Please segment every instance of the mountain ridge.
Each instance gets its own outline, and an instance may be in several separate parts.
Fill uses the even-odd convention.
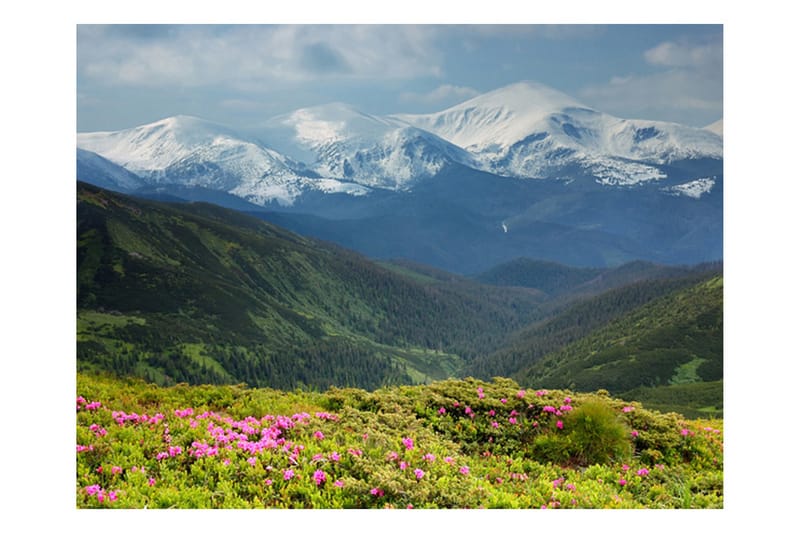
[[[369,115],[348,104],[336,103],[299,109],[267,120],[245,132],[195,117],[177,116],[120,131],[78,133],[78,147],[96,153],[137,174],[150,183],[175,183],[211,186],[238,195],[262,207],[272,201],[288,205],[306,189],[368,195],[370,187],[404,190],[421,179],[433,177],[451,163],[519,178],[567,178],[577,170],[606,186],[629,186],[667,177],[658,166],[683,159],[722,158],[721,137],[708,130],[655,121],[619,119],[587,107],[567,95],[535,82],[519,82],[478,96],[440,112],[426,115]],[[315,178],[331,180],[321,187]]]

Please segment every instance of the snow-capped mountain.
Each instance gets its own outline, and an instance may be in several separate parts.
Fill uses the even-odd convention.
[[[681,160],[703,158],[722,159],[722,141],[720,136],[710,131],[665,122],[622,119],[597,111],[554,89],[532,82],[520,82],[479,96],[440,112],[422,115],[393,115],[399,120],[434,133],[471,153],[485,170],[507,176],[526,178],[570,177],[566,174],[579,171],[594,177],[597,182],[608,185],[627,185],[665,178],[665,173],[658,166]]]
[[[142,126],[115,132],[78,133],[78,147],[98,154],[136,174],[147,184],[176,184],[225,191],[257,204],[262,205],[274,200],[284,205],[291,204],[294,198],[309,190],[366,194],[369,190],[357,184],[327,179],[320,180],[300,174],[297,163],[258,142],[224,126],[194,117],[175,116]]]
[[[300,110],[268,120],[259,130],[258,135],[268,145],[302,163],[319,175],[333,179],[347,179],[367,186],[395,190],[406,190],[419,180],[433,177],[449,163],[476,164],[467,152],[437,136],[390,117],[378,117],[364,113],[347,104],[334,103]]]
[[[135,174],[147,186],[174,185],[226,192],[255,204],[290,206],[308,193],[367,195],[376,190],[409,191],[453,168],[469,168],[513,178],[556,178],[594,182],[608,186],[627,186],[656,181],[664,194],[675,194],[677,180],[668,180],[665,165],[696,159],[722,160],[722,137],[709,128],[701,129],[664,122],[622,119],[597,111],[558,91],[533,82],[521,82],[486,93],[438,113],[423,115],[392,115],[382,117],[366,114],[351,106],[338,103],[301,109],[270,119],[244,133],[196,117],[177,116],[117,132],[78,133],[78,148],[95,153],[130,172],[129,182]],[[685,184],[717,171],[712,169],[678,176]]]
[[[76,158],[77,162],[77,179],[108,189],[122,192],[133,191],[144,185],[144,181],[137,175],[93,152],[77,148]]]

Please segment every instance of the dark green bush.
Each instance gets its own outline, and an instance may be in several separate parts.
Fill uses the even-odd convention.
[[[564,419],[566,431],[571,445],[572,459],[582,465],[606,464],[629,458],[632,452],[630,430],[615,411],[607,403],[598,401],[589,401],[579,406]]]

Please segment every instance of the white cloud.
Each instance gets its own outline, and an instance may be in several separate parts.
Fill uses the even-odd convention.
[[[651,74],[619,75],[612,76],[607,83],[584,87],[579,96],[589,105],[625,118],[645,118],[676,121],[696,126],[703,126],[722,117],[722,103],[723,80],[722,75],[722,41],[698,44],[671,41],[662,43],[642,53],[644,60],[652,66],[664,68]]]
[[[406,92],[401,95],[401,101],[428,104],[455,104],[469,99],[480,94],[479,91],[469,87],[457,86],[449,84],[444,84],[427,93],[420,93]]]
[[[399,79],[441,75],[440,57],[433,44],[434,30],[425,26],[337,25],[312,26],[308,25],[242,26],[172,26],[160,32],[146,31],[148,27],[96,26],[78,26],[78,73],[91,80],[109,85],[154,86],[169,84],[192,87],[214,85],[226,85],[241,89],[255,89],[269,83],[324,80],[335,78],[354,78]]]
[[[645,51],[644,57],[647,62],[654,65],[672,67],[703,68],[721,66],[722,60],[722,45],[717,42],[699,45],[691,45],[687,43],[664,42],[653,48]]]

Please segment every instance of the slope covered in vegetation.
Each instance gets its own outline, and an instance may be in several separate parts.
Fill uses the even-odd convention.
[[[584,391],[607,389],[613,394],[651,402],[653,407],[675,406],[676,396],[694,394],[693,409],[705,410],[706,414],[721,416],[723,367],[723,278],[719,274],[686,287],[672,291],[643,305],[585,336],[536,360],[531,366],[516,373],[515,377],[526,386],[565,388]],[[681,389],[653,391],[653,387],[677,387]],[[706,403],[699,405],[695,402],[702,397]]]
[[[469,359],[496,347],[509,332],[522,326],[537,309],[538,297],[528,291],[481,291],[446,289],[394,272],[347,250],[297,235],[240,213],[206,204],[168,204],[136,199],[79,183],[77,241],[78,364],[80,369],[106,369],[121,375],[137,375],[159,383],[247,383],[251,385],[279,387],[346,385],[374,388],[385,384],[422,382],[451,376]]]
[[[427,385],[389,387],[370,392],[358,389],[331,389],[326,392],[283,392],[239,386],[179,386],[164,388],[138,381],[78,373],[76,501],[78,508],[566,508],[721,508],[723,503],[722,421],[689,421],[679,416],[659,414],[605,394],[583,394],[560,390],[524,389],[509,379],[440,381]]]

